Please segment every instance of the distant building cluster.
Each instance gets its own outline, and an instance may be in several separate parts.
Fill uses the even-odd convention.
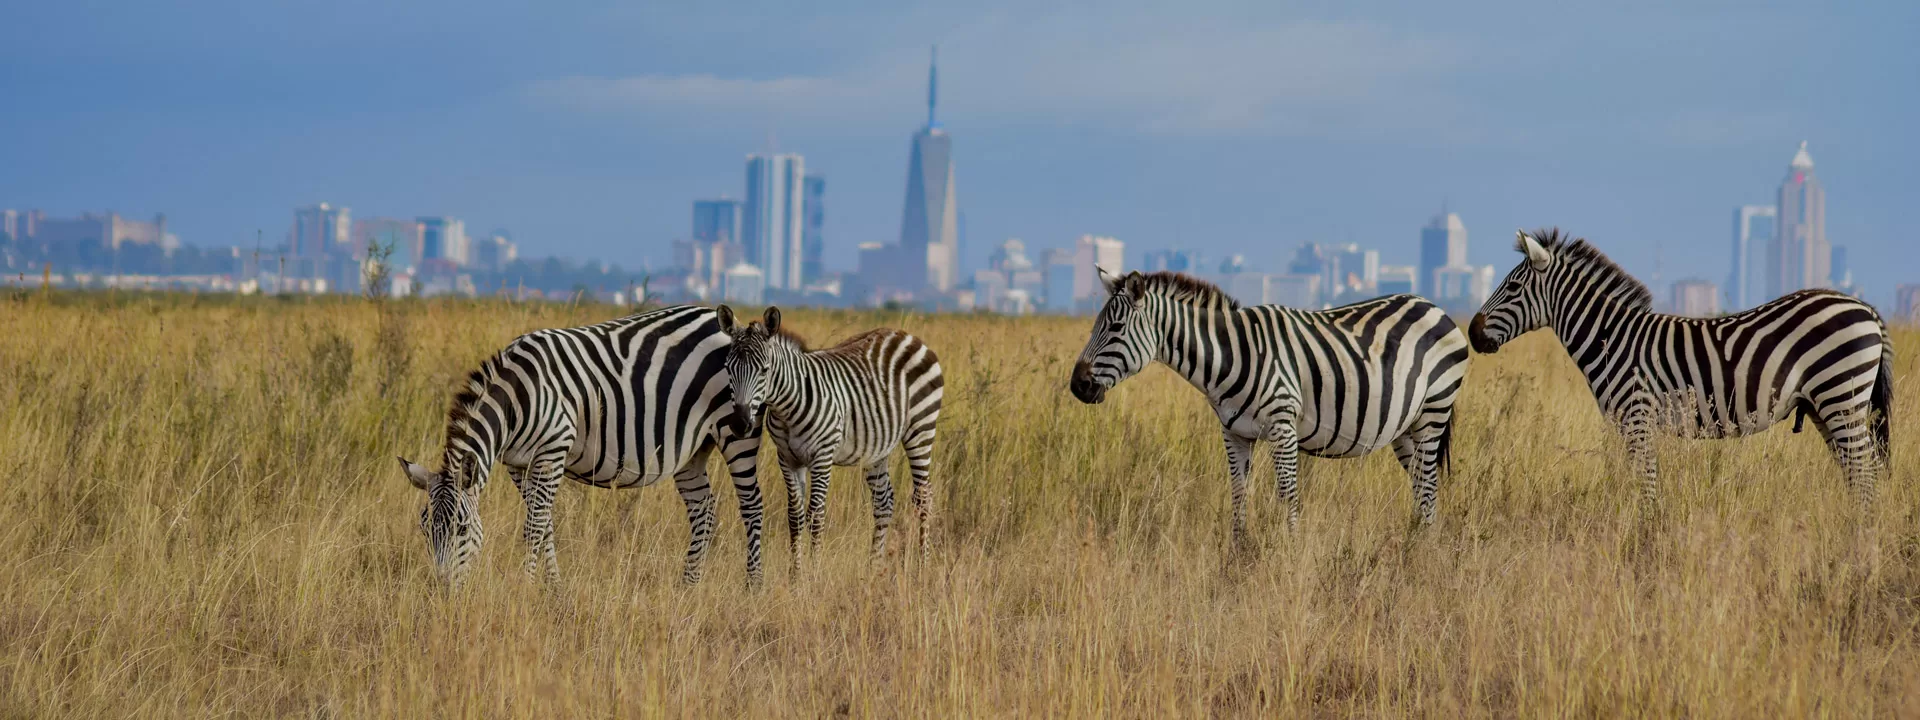
[[[517,248],[503,230],[471,237],[461,219],[443,216],[422,216],[414,218],[374,217],[354,220],[349,208],[323,202],[295,209],[293,222],[282,251],[258,249],[244,257],[238,272],[242,282],[266,291],[342,292],[359,293],[376,269],[383,271],[389,283],[387,291],[396,295],[477,294],[473,274],[499,272],[519,257]]]
[[[1733,209],[1731,266],[1724,294],[1728,311],[1748,309],[1797,290],[1812,288],[1832,288],[1856,294],[1844,247],[1831,244],[1825,229],[1825,191],[1804,141],[1791,159],[1773,205],[1745,205]]]
[[[744,202],[727,198],[695,200],[691,237],[674,242],[674,266],[669,272],[654,277],[650,289],[663,299],[756,304],[779,302],[830,305],[874,305],[900,303],[931,308],[961,309],[972,306],[973,295],[960,288],[959,219],[954,179],[952,138],[937,122],[937,63],[929,71],[928,121],[912,138],[901,233],[896,241],[859,243],[857,271],[849,275],[829,272],[823,262],[826,244],[826,178],[806,171],[804,156],[794,153],[751,154],[747,157]]]

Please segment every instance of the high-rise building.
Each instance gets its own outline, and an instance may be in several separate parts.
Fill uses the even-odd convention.
[[[1075,308],[1074,288],[1076,279],[1073,252],[1061,249],[1048,249],[1043,253],[1041,266],[1044,302],[1043,306],[1046,311],[1054,313],[1072,313]]]
[[[1145,259],[1145,269],[1149,272],[1170,271],[1197,275],[1205,271],[1204,264],[1204,257],[1199,251],[1167,249],[1148,253]]]
[[[505,231],[497,230],[482,238],[472,241],[469,254],[469,266],[477,270],[492,272],[498,272],[517,259],[517,248]]]
[[[750,305],[761,305],[764,301],[764,272],[758,267],[741,262],[724,271],[722,296],[728,302]]]
[[[343,207],[333,207],[323,202],[315,205],[296,209],[292,240],[291,255],[303,258],[319,258],[324,257],[348,246],[351,228],[349,208]]]
[[[765,288],[800,290],[804,215],[804,159],[799,154],[748,155],[746,204],[742,227],[749,262],[764,269]]]
[[[1433,273],[1433,284],[1424,295],[1451,314],[1458,316],[1470,315],[1478,310],[1490,293],[1494,279],[1495,267],[1489,266],[1476,267],[1460,265],[1438,268]]]
[[[927,125],[914,135],[911,147],[906,197],[900,240],[902,262],[900,282],[912,291],[925,294],[944,293],[952,288],[956,279],[958,258],[958,234],[951,138],[937,123],[937,63],[930,64]]]
[[[1853,284],[1846,245],[1831,245],[1830,277],[1833,287],[1847,293],[1855,293],[1856,289]]]
[[[48,218],[40,210],[29,211],[16,221],[16,228],[23,238],[31,238],[47,246],[71,245],[88,245],[115,250],[124,244],[167,246],[173,236],[166,230],[166,216],[158,213],[151,222],[130,219],[111,212],[103,214],[83,213],[77,218]]]
[[[1913,324],[1920,324],[1920,284],[1904,284],[1896,287],[1895,298],[1895,314],[1890,320],[1894,322]]]
[[[801,280],[808,283],[825,275],[823,259],[824,247],[824,203],[825,181],[820,174],[807,174],[803,180],[803,209],[804,219],[802,233],[801,264]]]
[[[1007,238],[996,250],[991,258],[989,267],[994,271],[1009,273],[1029,270],[1033,269],[1033,264],[1026,254],[1024,241],[1018,238]]]
[[[1719,291],[1713,282],[1697,278],[1679,280],[1672,287],[1671,311],[1675,314],[1693,317],[1710,317],[1719,313]]]
[[[395,218],[367,218],[353,222],[351,241],[354,257],[365,257],[366,248],[375,243],[391,250],[387,262],[394,267],[405,268],[417,266],[421,260],[423,225],[418,220]]]
[[[1354,243],[1333,246],[1330,253],[1331,265],[1325,288],[1329,300],[1342,303],[1354,301],[1377,294],[1380,267],[1378,250],[1364,249]]]
[[[740,201],[724,198],[694,201],[692,236],[693,240],[705,243],[742,241],[742,209]]]
[[[1376,285],[1376,292],[1381,295],[1407,294],[1414,293],[1417,285],[1416,280],[1418,271],[1416,267],[1403,265],[1381,265],[1378,270],[1378,277]]]
[[[439,261],[443,264],[460,267],[468,263],[469,244],[462,220],[441,216],[424,216],[416,219],[422,225],[421,260],[424,265],[429,261]]]
[[[1434,217],[1421,231],[1419,275],[1419,285],[1414,292],[1429,293],[1436,282],[1434,272],[1442,267],[1465,267],[1467,255],[1467,231],[1457,213],[1444,212]]]
[[[1104,297],[1105,289],[1098,277],[1099,270],[1118,276],[1124,273],[1124,243],[1112,237],[1083,235],[1077,240],[1073,262],[1074,272],[1074,298],[1075,302],[1097,300]]]
[[[1830,287],[1831,251],[1825,234],[1824,215],[1824,189],[1814,174],[1814,164],[1803,141],[1790,163],[1788,174],[1779,191],[1777,226],[1769,257],[1769,297],[1776,297],[1800,289]]]
[[[4,236],[8,241],[22,238],[18,231],[19,219],[19,212],[11,209],[0,210],[0,236]]]
[[[1777,210],[1772,206],[1750,205],[1734,208],[1732,260],[1727,289],[1729,308],[1737,310],[1756,306],[1771,299],[1768,264],[1775,228]]]

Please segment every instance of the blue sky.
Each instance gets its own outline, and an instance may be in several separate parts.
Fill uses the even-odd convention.
[[[1798,141],[1807,139],[1828,192],[1829,237],[1851,248],[1855,278],[1883,300],[1895,282],[1920,282],[1910,207],[1920,200],[1919,3],[1594,3],[1552,9],[1540,3],[1116,3],[565,3],[562,10],[499,2],[161,3],[12,0],[0,57],[0,204],[60,215],[107,209],[142,216],[164,211],[187,243],[250,244],[255,228],[282,235],[294,206],[323,200],[352,207],[356,216],[454,214],[476,229],[508,228],[530,253],[664,265],[670,240],[687,234],[692,199],[743,192],[743,155],[774,143],[828,178],[828,264],[850,268],[855,244],[898,235],[909,137],[923,118],[927,46],[941,44],[942,124],[954,134],[958,185],[972,264],[1008,235],[1048,248],[1090,231],[1127,240],[1132,263],[1144,249],[1182,245],[1276,269],[1302,240],[1354,241],[1382,249],[1383,262],[1412,263],[1418,228],[1446,201],[1469,225],[1472,261],[1508,267],[1513,228],[1555,224],[1592,239],[1641,276],[1724,278],[1733,206],[1770,201]]]

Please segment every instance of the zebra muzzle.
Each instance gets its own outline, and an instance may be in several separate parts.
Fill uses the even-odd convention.
[[[1093,381],[1090,364],[1084,361],[1076,362],[1069,384],[1070,390],[1075,398],[1086,404],[1097,404],[1103,402],[1106,389]]]
[[[1486,318],[1484,313],[1476,313],[1470,324],[1468,334],[1470,343],[1475,351],[1484,354],[1492,354],[1497,352],[1501,346],[1486,333]]]

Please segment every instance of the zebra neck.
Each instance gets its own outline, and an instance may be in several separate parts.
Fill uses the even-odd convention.
[[[1565,296],[1550,325],[1570,356],[1590,380],[1604,371],[1613,350],[1621,348],[1625,329],[1632,320],[1650,314],[1648,310],[1621,301],[1612,297],[1588,298]]]
[[[460,422],[450,425],[448,429],[446,446],[443,452],[443,468],[453,467],[457,461],[469,463],[473,474],[472,494],[478,495],[484,489],[499,454],[496,443],[484,440],[487,436],[485,427],[476,427],[481,421],[476,418],[467,418]]]
[[[793,345],[783,342],[775,342],[770,347],[771,365],[766,374],[766,402],[768,409],[785,416],[790,415],[804,393],[806,378],[812,376],[821,360]]]
[[[1159,329],[1161,336],[1153,360],[1163,363],[1184,377],[1196,388],[1211,397],[1215,396],[1215,386],[1232,375],[1231,369],[1235,364],[1230,358],[1237,356],[1239,347],[1232,337],[1238,332],[1234,317],[1239,311],[1174,304],[1157,314],[1153,326]]]

